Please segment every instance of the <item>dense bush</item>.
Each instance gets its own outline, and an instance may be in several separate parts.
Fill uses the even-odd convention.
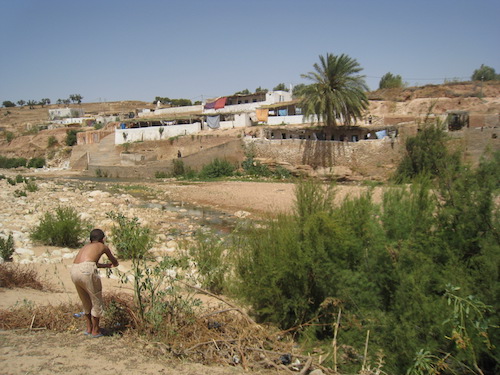
[[[10,158],[2,156],[0,156],[0,168],[8,169],[22,167],[26,167],[27,163],[27,159],[23,158]]]
[[[27,165],[28,168],[42,168],[45,166],[45,162],[46,164],[45,158],[40,157],[37,157],[30,159]]]
[[[77,142],[77,133],[81,130],[71,129],[67,131],[65,142],[67,146],[72,146],[76,144]]]
[[[443,125],[440,122],[436,123],[423,123],[416,136],[408,138],[405,145],[406,151],[403,159],[396,170],[395,177],[396,182],[401,182],[410,181],[414,178],[420,175],[424,175],[434,177],[457,164],[458,160],[458,155],[454,154],[450,154],[446,146],[447,136],[443,129]]]
[[[60,207],[56,208],[55,213],[46,212],[42,218],[38,226],[33,229],[31,233],[31,238],[35,241],[46,245],[57,246],[61,246],[75,248],[81,245],[83,241],[88,234],[90,229],[89,223],[85,220],[81,219],[75,209],[68,207]]]
[[[210,178],[208,179],[215,178],[224,177],[233,175],[235,168],[235,166],[228,161],[216,158],[210,163],[204,166],[198,175],[202,178]]]
[[[337,339],[342,345],[338,356],[345,359],[339,365],[341,372],[351,372],[359,368],[356,358],[362,355],[366,332],[370,331],[369,359],[374,359],[380,349],[385,354],[386,373],[403,373],[407,370],[417,373],[422,359],[434,370],[446,360],[451,372],[466,368],[482,369],[483,373],[499,373],[499,359],[495,349],[500,343],[499,322],[500,312],[500,257],[498,208],[492,202],[499,183],[500,156],[497,152],[474,170],[462,166],[459,161],[443,166],[439,161],[429,161],[428,165],[437,166],[433,180],[421,176],[409,187],[393,187],[386,192],[380,204],[373,203],[370,193],[345,201],[338,207],[332,206],[333,191],[313,183],[302,183],[297,186],[295,214],[282,215],[257,226],[234,241],[237,260],[235,292],[248,303],[260,321],[273,322],[283,328],[299,331],[303,340],[325,340],[325,346],[330,346],[337,313],[343,312]]]

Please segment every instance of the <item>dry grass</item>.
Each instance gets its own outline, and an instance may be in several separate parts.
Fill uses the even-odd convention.
[[[0,266],[0,287],[7,288],[13,288],[17,287],[22,288],[30,288],[40,290],[50,290],[50,286],[45,282],[41,280],[37,272],[33,267],[29,266],[11,263],[2,263]]]

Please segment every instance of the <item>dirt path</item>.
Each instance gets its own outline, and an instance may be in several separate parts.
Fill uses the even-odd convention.
[[[80,334],[72,333],[58,333],[47,331],[37,332],[15,331],[0,331],[0,374],[7,375],[47,375],[56,374],[81,375],[111,373],[115,375],[131,375],[135,374],[146,375],[155,374],[174,375],[197,375],[201,374],[230,375],[249,373],[240,368],[230,366],[224,367],[206,366],[199,364],[182,362],[174,359],[168,359],[157,355],[142,342],[136,341],[129,337],[104,337],[97,339],[88,338]],[[256,374],[272,374],[265,370],[264,372],[250,372]]]

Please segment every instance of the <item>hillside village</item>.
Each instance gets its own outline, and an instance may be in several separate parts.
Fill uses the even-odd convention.
[[[313,119],[306,119],[302,115],[299,101],[286,91],[235,95],[211,99],[202,104],[180,107],[166,107],[161,104],[132,101],[105,103],[84,103],[72,106],[48,105],[31,109],[20,107],[0,109],[0,126],[4,137],[0,145],[0,155],[8,157],[45,157],[48,167],[78,171],[92,175],[98,170],[112,177],[152,177],[159,171],[167,173],[172,167],[172,160],[180,157],[186,166],[197,170],[215,158],[225,159],[236,164],[241,163],[250,151],[259,161],[272,167],[278,165],[298,174],[330,176],[343,181],[367,179],[381,180],[388,177],[402,155],[405,137],[415,133],[425,117],[429,115],[438,117],[447,125],[451,135],[462,143],[465,157],[475,164],[486,147],[498,149],[497,129],[500,125],[500,83],[493,81],[481,85],[473,82],[454,83],[401,89],[386,89],[368,93],[370,106],[364,117],[351,126],[323,127]],[[71,148],[64,145],[68,129],[77,130],[77,144]],[[55,137],[57,144],[48,145],[48,137]],[[7,133],[13,138],[7,142]]]

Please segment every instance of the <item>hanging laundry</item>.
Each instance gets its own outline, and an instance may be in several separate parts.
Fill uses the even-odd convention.
[[[268,117],[269,111],[267,108],[263,109],[259,109],[259,107],[256,111],[257,120],[260,122],[266,122],[268,121]]]
[[[216,100],[214,106],[215,109],[220,109],[225,107],[226,102],[227,98],[225,97],[223,97]]]
[[[279,110],[278,111],[278,115],[281,116],[287,116],[288,114],[288,109],[281,109]]]
[[[207,116],[207,124],[209,128],[216,129],[220,128],[220,116],[218,115],[216,116]]]

